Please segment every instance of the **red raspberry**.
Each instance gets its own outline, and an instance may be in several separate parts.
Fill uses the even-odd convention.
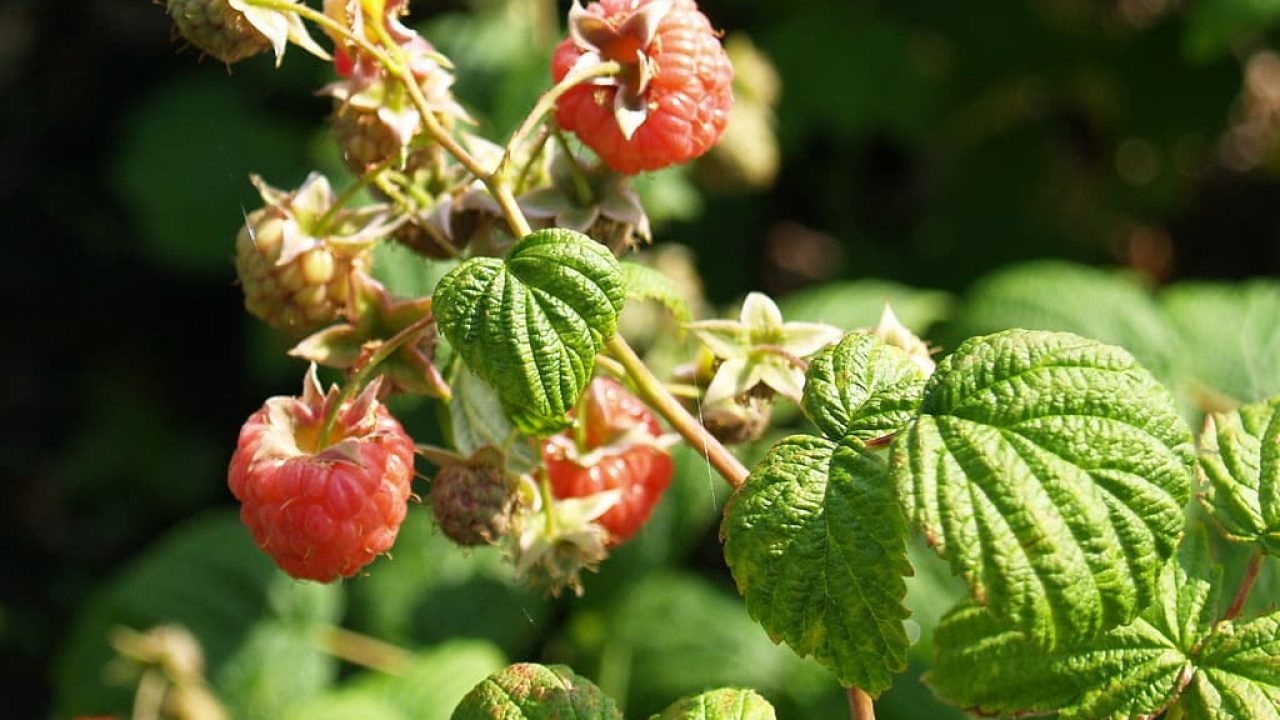
[[[611,533],[613,545],[628,540],[642,527],[671,481],[674,469],[671,457],[663,448],[663,439],[657,419],[649,408],[611,379],[596,378],[589,387],[578,435],[572,429],[547,440],[544,446],[544,459],[554,495],[559,499],[585,497],[617,488],[621,490],[621,499],[596,521]]]
[[[414,443],[399,423],[376,399],[377,381],[340,410],[327,444],[320,446],[319,438],[328,408],[337,400],[336,389],[322,395],[312,367],[302,397],[273,397],[243,425],[229,471],[229,487],[241,504],[241,520],[249,527],[258,546],[273,557],[279,567],[296,578],[328,582],[340,577],[349,577],[391,548],[406,513],[413,471]]]
[[[561,127],[574,132],[616,172],[634,174],[692,160],[710,149],[724,132],[732,103],[733,67],[708,19],[699,11],[695,0],[602,0],[570,14],[575,31],[558,46],[552,61],[553,79],[559,83],[586,54],[623,64],[623,72],[609,84],[589,83],[570,89],[558,101],[556,118]],[[629,129],[619,122],[620,117],[640,124]]]

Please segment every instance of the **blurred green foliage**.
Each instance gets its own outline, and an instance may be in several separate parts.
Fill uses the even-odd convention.
[[[331,588],[295,583],[276,572],[234,518],[223,476],[240,420],[271,394],[295,393],[302,366],[282,356],[287,344],[242,314],[231,263],[234,233],[255,201],[249,171],[280,187],[298,183],[312,166],[343,177],[322,125],[329,106],[310,93],[330,78],[328,69],[292,52],[279,73],[263,57],[226,70],[173,52],[162,8],[16,3],[2,18],[22,35],[0,38],[6,138],[0,184],[18,218],[6,247],[15,253],[11,303],[23,342],[8,354],[6,396],[14,428],[0,443],[10,486],[0,598],[0,655],[15,718],[125,711],[132,691],[106,679],[109,628],[181,622],[203,643],[211,682],[236,717],[405,717],[443,717],[465,684],[509,659],[567,661],[641,715],[712,684],[752,684],[788,718],[841,717],[844,697],[822,671],[771,643],[746,616],[720,558],[716,517],[729,491],[693,451],[679,449],[677,479],[647,528],[588,579],[585,597],[549,600],[513,584],[509,566],[491,551],[460,552],[433,531],[424,508],[414,507],[395,552],[355,580]],[[706,0],[716,26],[746,33],[778,68],[783,93],[775,114],[783,164],[773,187],[735,195],[704,191],[680,169],[639,180],[659,239],[691,247],[710,302],[725,306],[758,287],[779,295],[787,315],[853,327],[874,323],[885,300],[944,352],[968,335],[1017,325],[1074,331],[1126,346],[1178,392],[1188,414],[1280,393],[1280,283],[1230,281],[1280,271],[1274,210],[1280,114],[1266,95],[1280,4],[1274,0],[1039,2],[989,5],[822,0],[775,4]],[[455,1],[415,4],[417,23],[458,65],[457,91],[487,134],[508,132],[546,85],[547,57],[568,2]],[[930,629],[958,588],[926,551],[914,547],[910,605],[921,634],[908,671],[878,704],[881,718],[950,717],[915,679],[927,666]],[[405,685],[347,669],[317,649],[314,632],[338,622],[415,652],[407,678],[457,673],[457,684]],[[389,247],[378,257],[377,274],[396,292],[426,291],[444,271]],[[398,407],[419,441],[439,441],[440,427],[429,403]],[[1280,584],[1272,561],[1259,592]]]

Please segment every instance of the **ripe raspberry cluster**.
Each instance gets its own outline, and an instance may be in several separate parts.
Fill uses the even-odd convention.
[[[631,174],[688,162],[708,151],[724,133],[732,103],[733,68],[715,30],[693,0],[600,0],[571,16],[572,32],[558,47],[552,59],[553,78],[558,82],[587,58],[618,62],[624,69],[614,84],[581,85],[569,91],[559,100],[556,118],[562,128],[572,131],[618,173]],[[639,125],[633,128],[619,122],[620,108],[638,115]]]
[[[390,548],[407,513],[417,447],[381,401],[389,394],[406,393],[448,400],[447,367],[437,365],[432,297],[399,298],[374,278],[374,248],[393,240],[429,261],[477,256],[502,257],[530,226],[578,229],[619,254],[650,238],[649,221],[629,176],[698,158],[722,138],[732,103],[733,68],[716,32],[693,0],[604,0],[570,10],[568,36],[554,51],[551,71],[556,84],[582,68],[591,80],[553,88],[542,105],[557,100],[553,118],[537,114],[502,148],[472,133],[473,120],[453,95],[453,65],[404,21],[409,0],[325,0],[322,13],[299,0],[165,0],[178,32],[198,49],[228,64],[270,49],[279,61],[289,43],[331,62],[337,77],[319,92],[333,99],[332,129],[348,170],[361,178],[338,193],[316,172],[296,188],[283,191],[254,176],[263,205],[248,212],[236,243],[236,268],[249,312],[299,342],[289,353],[347,374],[347,388],[322,392],[313,367],[299,397],[273,397],[244,423],[227,480],[256,543],[294,577],[326,582],[352,576]],[[544,578],[553,590],[578,586],[578,573],[602,560],[610,547],[631,539],[647,521],[674,474],[669,443],[652,411],[616,381],[596,378],[576,408],[573,429],[552,437],[532,439],[533,466],[514,470],[500,442],[469,449],[471,457],[420,450],[441,467],[430,488],[432,510],[442,531],[460,545],[502,544],[526,578]],[[601,160],[585,162],[563,143],[546,142],[558,127],[576,134]],[[323,49],[306,33],[307,20],[319,25],[334,44]],[[520,173],[484,173],[476,168],[510,166]],[[351,203],[365,187],[373,202]]]
[[[413,470],[414,444],[399,422],[376,399],[376,382],[357,399],[336,409],[335,423],[326,440],[323,436],[327,415],[339,398],[336,391],[321,396],[314,372],[309,376],[303,397],[273,397],[244,424],[229,470],[229,487],[241,504],[241,516],[260,548],[269,554],[284,571],[297,578],[327,582],[354,574],[391,548],[406,514]]]

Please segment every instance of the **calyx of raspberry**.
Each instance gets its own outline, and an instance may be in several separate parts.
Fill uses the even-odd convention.
[[[310,250],[322,247],[340,256],[353,257],[368,249],[394,229],[396,223],[388,219],[388,210],[379,206],[333,209],[336,198],[328,181],[323,175],[313,172],[296,191],[283,191],[268,185],[260,176],[252,175],[251,180],[265,203],[267,212],[281,219],[282,244],[275,264],[283,267]]]
[[[621,500],[621,491],[615,489],[587,497],[557,500],[550,507],[542,508],[542,514],[527,517],[511,551],[514,556],[517,574],[526,581],[545,588],[555,596],[569,588],[579,597],[583,591],[580,574],[584,570],[594,571],[607,556],[611,538],[610,533],[596,521]]]
[[[762,293],[751,292],[745,300],[738,320],[716,319],[685,324],[721,361],[703,398],[703,403],[710,404],[745,393],[762,384],[798,403],[802,395],[807,364],[804,359],[841,338],[843,333],[836,327],[820,323],[784,321],[779,309],[772,299]]]
[[[326,393],[322,389],[313,363],[306,373],[302,397],[276,396],[266,402],[268,428],[253,458],[254,463],[264,460],[281,460],[294,457],[313,456],[321,460],[328,458],[362,465],[362,458],[357,446],[360,441],[369,437],[375,430],[377,422],[376,412],[379,405],[377,398],[381,382],[380,377],[371,382],[348,404],[339,410],[328,437],[323,439],[324,426],[331,408],[340,401],[340,393],[336,384]]]
[[[937,367],[932,358],[933,351],[926,342],[917,336],[897,318],[890,305],[886,302],[880,319],[875,327],[867,329],[887,344],[905,350],[913,363],[927,376],[931,376]]]
[[[329,56],[311,37],[297,12],[259,7],[243,0],[166,0],[165,4],[180,34],[194,46],[228,64],[233,63],[255,54],[269,45],[274,51],[277,67],[281,64],[286,47],[290,41],[322,59],[328,60]]]
[[[339,104],[340,112],[374,114],[380,123],[405,148],[423,131],[422,117],[402,84],[388,77],[381,66],[367,63],[354,63],[343,79],[325,86],[317,94],[332,96]],[[428,42],[415,34],[418,42],[410,43],[405,49],[410,66],[431,111],[447,126],[456,121],[475,122],[456,100],[451,91],[455,78],[439,61],[441,57]],[[339,56],[339,62],[353,63],[345,53]]]
[[[358,368],[389,339],[431,314],[431,297],[404,299],[393,297],[381,283],[364,273],[353,275],[355,297],[350,321],[334,325],[308,336],[289,351],[290,355],[329,367],[346,370]],[[384,381],[383,390],[388,394],[399,392],[449,400],[450,388],[434,363],[439,338],[433,322],[416,336],[404,342],[379,365],[379,377]]]
[[[407,54],[410,70],[421,79],[438,67],[451,68],[451,63],[418,33],[401,22],[400,18],[408,13],[408,0],[324,0],[324,13],[354,34],[365,39],[375,46],[382,44],[375,23],[380,23],[387,35]],[[337,48],[339,74],[357,78],[381,75],[381,67],[375,58],[369,56],[355,44],[339,34],[325,29]]]
[[[621,70],[617,75],[600,77],[592,80],[592,84],[618,87],[614,100],[614,115],[625,138],[629,140],[648,117],[648,105],[645,94],[657,70],[648,50],[663,18],[672,9],[669,0],[656,0],[643,5],[624,16],[607,18],[589,12],[576,0],[569,14],[569,32],[576,46],[584,53],[574,66],[574,70],[611,61],[620,64]]]
[[[516,199],[529,218],[543,221],[551,226],[579,231],[606,245],[616,253],[635,248],[641,242],[650,242],[652,238],[649,220],[630,177],[614,171],[602,163],[586,167],[577,159],[556,148],[552,152],[549,173],[552,184],[521,195]],[[580,187],[580,178],[575,176],[580,171],[586,187]]]

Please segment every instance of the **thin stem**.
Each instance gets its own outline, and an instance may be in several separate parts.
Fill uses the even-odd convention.
[[[542,507],[545,518],[545,532],[548,537],[555,537],[556,527],[554,510],[555,504],[555,496],[550,484],[549,476],[545,469],[539,469],[537,473],[539,482],[538,487],[542,502]]]
[[[513,233],[519,238],[532,232],[532,228],[517,203],[510,187],[500,179],[496,169],[492,171],[485,167],[470,153],[443,127],[430,106],[417,80],[402,58],[403,52],[381,23],[375,22],[372,26],[383,44],[391,54],[381,53],[388,60],[382,65],[401,82],[408,91],[427,131],[447,152],[453,156],[469,171],[481,180],[500,208]]]
[[[621,335],[615,334],[606,343],[606,349],[613,358],[621,363],[634,383],[642,398],[668,421],[671,425],[694,449],[699,451],[724,478],[735,488],[741,486],[746,480],[749,473],[745,466],[715,438],[692,416],[654,375]]]
[[[414,339],[435,321],[433,313],[427,312],[424,316],[403,329],[391,338],[383,342],[366,360],[344,386],[337,400],[327,410],[326,419],[318,440],[318,447],[322,449],[327,447],[329,438],[341,408],[357,396],[372,377],[380,364],[406,343]]]
[[[399,158],[392,156],[367,171],[354,180],[334,201],[316,225],[321,228],[326,228],[340,210],[346,206],[358,193],[370,184],[376,184],[378,177],[392,165]]]
[[[407,650],[371,637],[334,626],[323,629],[317,639],[317,645],[325,652],[344,661],[392,675],[400,675],[413,658],[413,654]]]
[[[559,82],[540,97],[531,111],[519,127],[512,135],[506,145],[506,155],[504,162],[514,156],[520,147],[545,114],[550,111],[561,96],[584,81],[594,78],[618,74],[621,70],[621,65],[615,61],[609,61],[596,65],[588,66],[569,73]]]
[[[321,26],[367,53],[403,84],[415,106],[427,131],[434,140],[470,172],[482,181],[501,209],[506,220],[517,237],[522,237],[533,231],[516,202],[510,188],[466,150],[440,123],[412,72],[403,60],[403,52],[380,21],[370,23],[386,50],[381,49],[325,14],[307,6],[281,0],[247,0],[250,4],[260,7],[294,13]]]
[[[541,156],[551,135],[550,129],[544,125],[541,130],[515,182],[515,186],[518,190],[523,191],[526,185],[527,179],[539,156]]]
[[[847,690],[848,702],[851,720],[875,720],[875,714],[873,700],[866,692],[856,687],[849,687]]]
[[[587,175],[569,145],[567,140],[558,127],[553,127],[551,131],[567,160],[574,183],[578,201],[580,206],[584,207],[591,206],[593,199],[593,195]]]
[[[1241,612],[1254,586],[1259,575],[1264,557],[1263,551],[1259,549],[1250,558],[1240,585],[1232,602],[1221,620],[1227,621],[1234,620]]]

